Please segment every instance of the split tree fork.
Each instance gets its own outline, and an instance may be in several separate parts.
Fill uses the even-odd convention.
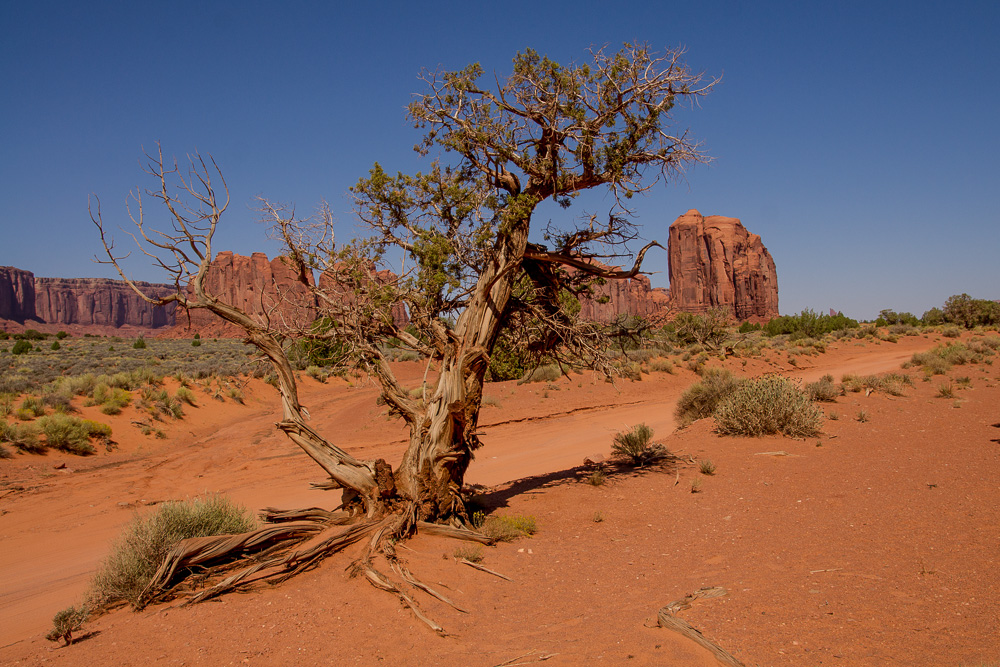
[[[627,44],[618,51],[592,50],[587,62],[564,67],[530,50],[515,57],[509,77],[484,76],[478,63],[456,72],[423,72],[426,89],[408,106],[408,118],[425,133],[415,150],[431,159],[426,173],[389,175],[378,163],[352,189],[357,214],[371,234],[339,245],[333,238],[330,210],[325,205],[311,218],[299,220],[289,208],[260,199],[261,212],[284,244],[285,258],[318,306],[319,321],[308,324],[286,321],[277,303],[257,317],[218,300],[206,287],[215,230],[229,202],[229,191],[213,158],[193,155],[185,172],[159,150],[148,158],[147,170],[157,186],[132,193],[129,213],[139,232],[131,234],[152,262],[171,275],[176,293],[147,302],[209,311],[238,327],[273,366],[282,402],[281,430],[329,474],[328,488],[343,488],[343,501],[336,511],[268,512],[275,525],[239,540],[206,539],[179,549],[149,593],[156,596],[177,568],[279,541],[288,547],[202,593],[202,597],[260,577],[285,577],[354,541],[367,540],[357,566],[376,586],[396,593],[420,614],[401,582],[426,589],[393,557],[392,542],[421,528],[482,541],[471,529],[462,492],[464,475],[479,443],[477,425],[485,374],[500,332],[536,353],[563,363],[613,371],[606,352],[608,338],[597,325],[579,321],[569,306],[598,280],[633,278],[654,241],[641,247],[630,270],[607,268],[606,264],[630,256],[626,245],[639,237],[625,204],[630,197],[678,176],[688,165],[706,161],[699,144],[671,126],[673,106],[705,96],[715,83],[686,67],[681,48],[657,54],[644,45]],[[289,344],[302,338],[331,346],[378,381],[385,404],[409,426],[410,444],[395,471],[384,460],[360,461],[308,425],[287,353]],[[547,198],[568,209],[579,192],[600,187],[610,193],[615,204],[605,220],[589,214],[564,227],[538,229],[532,213]],[[384,351],[390,339],[417,354],[427,365],[422,391],[413,396],[395,377]],[[109,259],[135,291],[142,293],[121,269],[97,202],[91,211]],[[150,199],[167,208],[171,228],[153,230],[143,207]],[[389,253],[402,253],[407,268],[398,276],[375,272]],[[383,557],[396,574],[395,582],[373,565],[375,556]],[[404,330],[391,317],[402,303],[411,323]]]

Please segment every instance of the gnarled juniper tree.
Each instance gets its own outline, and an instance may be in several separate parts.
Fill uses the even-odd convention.
[[[707,93],[713,84],[684,65],[681,49],[658,54],[641,45],[626,45],[619,52],[592,51],[587,62],[564,67],[530,50],[514,58],[512,73],[504,79],[485,75],[479,64],[454,72],[424,72],[425,91],[408,106],[408,117],[425,133],[416,150],[431,161],[425,173],[392,175],[378,164],[352,188],[357,215],[372,233],[340,245],[333,240],[328,209],[307,220],[297,219],[281,206],[262,200],[263,213],[284,243],[286,258],[319,308],[324,326],[303,327],[280,319],[277,307],[269,317],[255,317],[223,302],[207,290],[205,278],[213,256],[213,236],[229,197],[215,161],[194,156],[188,177],[164,161],[161,151],[148,166],[159,186],[146,194],[166,206],[174,218],[172,231],[148,231],[140,202],[133,217],[150,258],[173,275],[177,293],[151,302],[206,309],[238,326],[275,367],[284,412],[278,427],[327,471],[331,487],[344,489],[342,511],[322,515],[315,528],[279,537],[300,540],[311,537],[310,548],[293,549],[217,585],[216,592],[265,571],[281,577],[344,545],[367,539],[358,567],[377,586],[396,593],[417,610],[402,588],[376,569],[371,559],[382,554],[403,581],[415,582],[393,557],[390,540],[420,528],[470,537],[462,489],[464,474],[480,442],[476,434],[485,374],[501,330],[526,342],[534,352],[607,369],[602,350],[608,339],[597,326],[579,321],[567,305],[594,281],[635,277],[650,243],[638,251],[631,270],[610,269],[605,262],[628,255],[626,244],[638,238],[626,201],[704,159],[698,144],[671,126],[673,107]],[[308,426],[283,344],[295,337],[334,342],[379,382],[386,405],[410,427],[409,446],[395,471],[383,461],[360,461]],[[567,208],[580,192],[604,187],[615,202],[605,221],[591,215],[567,226],[538,229],[532,213],[547,199]],[[385,341],[394,338],[425,360],[431,370],[416,398],[396,380],[386,356]],[[401,252],[406,261],[400,276],[377,270]],[[200,561],[182,549],[171,567]],[[315,515],[292,512],[271,519],[317,519]],[[393,312],[407,311],[410,326],[404,329]],[[331,534],[319,549],[314,534],[322,530]],[[91,214],[105,237],[99,209]],[[113,243],[104,241],[114,263]]]

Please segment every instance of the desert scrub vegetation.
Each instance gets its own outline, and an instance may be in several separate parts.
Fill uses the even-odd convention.
[[[712,416],[720,402],[736,391],[744,380],[735,376],[729,370],[714,368],[703,369],[701,380],[690,387],[681,395],[675,410],[675,416],[680,426],[685,426],[696,420]]]
[[[109,556],[99,567],[93,579],[87,597],[88,606],[104,610],[128,603],[135,609],[140,609],[146,604],[142,594],[171,549],[180,541],[188,538],[249,532],[257,527],[257,522],[246,509],[221,496],[213,496],[203,500],[199,499],[188,501],[163,503],[150,514],[134,518],[113,545]]]
[[[904,387],[912,385],[912,380],[908,375],[894,372],[861,376],[853,374],[845,374],[842,378],[842,385],[845,392],[852,392],[856,393],[864,391],[868,394],[878,391],[895,396],[904,396]]]
[[[85,384],[101,377],[120,377],[123,372],[139,381],[133,386],[124,386],[118,382],[105,382],[111,386],[133,390],[143,383],[139,374],[153,375],[159,378],[180,373],[198,379],[214,375],[229,377],[247,373],[252,367],[247,347],[237,339],[203,340],[204,345],[196,349],[190,348],[190,341],[166,339],[144,339],[146,348],[134,348],[129,344],[117,344],[120,339],[96,337],[64,338],[58,351],[46,348],[23,355],[0,354],[0,392],[25,393],[40,393],[43,386],[54,382],[69,383],[74,386],[73,395],[86,395],[89,391],[76,390],[77,382]],[[67,378],[88,377],[89,380],[74,381]],[[9,349],[9,345],[0,344],[0,349]]]
[[[537,382],[552,382],[558,380],[563,376],[563,372],[557,364],[547,364],[535,368],[525,373],[522,378],[518,381],[518,384]]]
[[[509,542],[522,537],[529,537],[537,532],[537,522],[535,517],[530,515],[493,515],[485,516],[481,513],[477,513],[473,520],[473,525],[493,543],[500,542]]]
[[[614,437],[612,448],[612,456],[627,461],[636,466],[642,466],[663,458],[668,454],[665,447],[652,441],[654,433],[653,429],[644,423],[640,423],[629,430],[617,433]]]
[[[37,422],[38,428],[45,437],[47,447],[54,448],[74,454],[83,455],[95,454],[96,450],[90,441],[97,438],[108,440],[112,433],[111,427],[102,423],[57,413],[52,415],[40,418]]]
[[[969,345],[960,342],[956,342],[937,346],[929,351],[916,353],[911,357],[910,361],[903,364],[904,369],[914,366],[922,367],[926,375],[942,375],[948,372],[953,366],[985,362],[987,358],[996,354],[993,344],[993,337],[979,341],[970,341]],[[996,339],[999,344],[1000,339]]]
[[[745,380],[731,395],[720,403],[714,414],[717,432],[724,435],[757,436],[780,433],[787,436],[798,437],[812,436],[819,433],[823,415],[791,380],[777,375],[767,375]]]
[[[837,397],[841,395],[841,388],[834,383],[834,377],[828,374],[821,377],[818,381],[806,384],[805,389],[806,393],[812,401],[817,401],[834,402]]]
[[[5,421],[0,421],[0,443],[10,445],[22,452],[31,453],[41,453],[45,451],[45,445],[39,441],[38,427],[33,424],[12,424]]]
[[[54,616],[52,629],[46,634],[45,638],[50,641],[56,642],[62,640],[66,646],[73,643],[73,633],[79,631],[83,626],[89,616],[89,612],[86,606],[77,607],[72,606],[59,612]]]

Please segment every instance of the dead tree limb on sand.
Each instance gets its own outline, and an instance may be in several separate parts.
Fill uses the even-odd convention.
[[[716,643],[703,635],[688,622],[678,617],[677,613],[690,607],[695,600],[719,597],[727,594],[726,589],[719,587],[706,587],[693,592],[680,599],[661,608],[658,612],[658,626],[677,632],[694,641],[711,652],[718,662],[729,667],[744,667],[742,663]]]
[[[426,173],[392,175],[377,164],[352,189],[357,215],[371,235],[337,245],[330,210],[325,204],[313,218],[297,219],[293,210],[260,198],[260,211],[284,246],[284,260],[297,278],[296,293],[282,296],[301,312],[315,312],[316,320],[302,324],[273,307],[256,316],[224,302],[209,290],[207,277],[215,252],[213,236],[230,200],[227,185],[213,158],[194,155],[185,172],[158,152],[146,157],[155,188],[134,193],[128,210],[138,231],[132,235],[152,262],[169,273],[176,292],[161,299],[143,295],[151,304],[206,310],[243,330],[245,340],[273,365],[283,410],[277,427],[316,462],[330,478],[322,487],[342,490],[343,523],[317,511],[267,514],[286,530],[180,544],[150,592],[164,592],[188,565],[211,568],[227,554],[243,557],[262,549],[252,564],[191,599],[199,600],[253,580],[287,577],[353,542],[364,542],[355,569],[378,588],[395,594],[432,628],[404,588],[421,590],[398,565],[393,544],[419,530],[473,540],[463,489],[465,471],[479,446],[478,420],[487,370],[502,334],[537,357],[614,373],[616,361],[606,353],[614,338],[599,326],[578,320],[579,300],[597,282],[638,276],[644,254],[659,243],[645,243],[628,270],[606,265],[627,257],[640,235],[625,204],[629,198],[680,175],[688,165],[708,160],[686,131],[671,127],[673,106],[705,96],[714,84],[688,69],[678,49],[659,54],[642,45],[626,45],[616,52],[592,51],[587,63],[564,67],[530,50],[514,58],[513,73],[505,79],[485,74],[477,64],[456,72],[424,72],[427,90],[408,106],[409,120],[427,132],[416,148],[421,155],[437,154]],[[366,372],[379,383],[383,402],[410,428],[409,442],[398,468],[382,460],[360,461],[308,425],[287,351],[296,340],[326,348],[338,363]],[[537,229],[535,209],[548,199],[567,209],[582,191],[600,187],[611,195],[607,216],[590,215]],[[395,377],[386,348],[389,340],[423,361],[428,369],[420,392],[413,394]],[[99,231],[108,259],[136,292],[142,289],[125,275],[96,200],[90,214]],[[170,227],[156,230],[144,205],[150,198],[167,209]],[[401,258],[404,266],[397,276],[383,269]],[[376,567],[376,560],[386,561],[397,582]],[[534,231],[547,245],[528,240]]]

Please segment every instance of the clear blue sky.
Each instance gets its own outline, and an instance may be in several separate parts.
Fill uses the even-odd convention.
[[[724,82],[682,120],[716,160],[689,173],[686,181],[662,187],[636,204],[646,238],[666,241],[668,224],[688,209],[740,218],[766,244],[777,263],[782,313],[835,308],[862,319],[888,307],[918,314],[957,293],[1000,300],[1000,2],[543,2],[60,2],[0,0],[0,262],[52,277],[114,276],[91,260],[101,247],[86,210],[89,192],[101,196],[106,222],[125,226],[124,198],[131,187],[148,184],[139,168],[140,152],[160,141],[167,153],[181,157],[196,150],[214,155],[229,181],[234,200],[217,241],[218,250],[278,252],[250,207],[255,194],[294,204],[306,214],[325,198],[336,212],[341,239],[355,229],[347,190],[376,160],[392,171],[419,168],[412,146],[420,136],[403,117],[421,67],[456,69],[478,60],[488,72],[506,73],[515,52],[530,47],[561,62],[586,59],[586,48],[637,39],[658,47],[686,45],[690,65]],[[653,285],[667,285],[666,256],[650,254]],[[141,261],[129,264],[135,278],[164,280]]]

